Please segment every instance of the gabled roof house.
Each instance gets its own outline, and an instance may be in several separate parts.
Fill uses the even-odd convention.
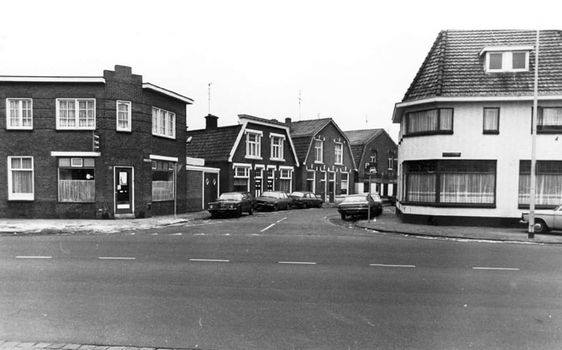
[[[393,121],[400,124],[398,179],[399,188],[397,208],[404,218],[419,218],[435,222],[461,217],[473,222],[514,223],[529,205],[532,109],[537,30],[447,30],[439,33],[402,100],[395,105]],[[539,34],[539,99],[539,111],[537,117],[537,207],[550,208],[562,202],[562,156],[558,137],[562,135],[562,32],[558,30],[540,30]]]

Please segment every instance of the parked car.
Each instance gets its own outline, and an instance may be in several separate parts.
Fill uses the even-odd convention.
[[[255,201],[255,206],[256,210],[271,210],[290,209],[292,205],[292,199],[285,192],[279,191],[266,191],[261,194],[261,196],[257,197]]]
[[[547,232],[551,230],[562,230],[562,204],[553,209],[547,210],[535,210],[535,233]],[[520,222],[527,224],[529,223],[529,213],[524,211]]]
[[[347,216],[354,217],[367,217],[370,209],[371,217],[380,215],[382,212],[382,201],[379,195],[375,193],[371,194],[358,194],[348,195],[338,206],[338,212],[340,213],[341,219],[345,220]]]
[[[213,202],[210,202],[208,206],[211,217],[215,217],[223,215],[234,215],[241,216],[243,212],[247,212],[251,216],[253,213],[254,201],[252,197],[249,193],[241,192],[227,192],[220,195],[217,201]]]
[[[298,208],[309,208],[314,207],[321,208],[323,202],[322,198],[311,192],[307,191],[295,191],[289,195],[293,201],[293,207]]]

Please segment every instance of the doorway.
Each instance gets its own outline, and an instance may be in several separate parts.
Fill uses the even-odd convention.
[[[134,172],[133,167],[114,167],[114,194],[115,206],[114,211],[116,215],[125,214],[134,214]]]

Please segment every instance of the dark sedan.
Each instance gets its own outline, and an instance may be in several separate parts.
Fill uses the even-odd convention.
[[[370,213],[371,217],[377,216],[382,213],[382,200],[378,194],[370,194],[355,194],[345,197],[343,201],[338,205],[338,211],[342,219],[345,220],[347,216],[354,217],[368,217],[369,209],[370,207]]]
[[[249,215],[253,215],[253,199],[251,195],[247,193],[237,192],[228,192],[220,195],[217,201],[209,203],[208,210],[213,218],[224,215],[234,215],[241,216],[243,212],[247,212]]]
[[[292,199],[285,192],[279,191],[266,191],[261,194],[261,196],[257,197],[255,201],[255,206],[256,210],[271,210],[290,209],[292,204]]]
[[[297,208],[322,208],[323,199],[311,192],[307,191],[295,191],[289,195],[293,200],[293,206]]]

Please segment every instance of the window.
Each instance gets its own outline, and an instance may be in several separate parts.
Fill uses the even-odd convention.
[[[483,134],[499,134],[499,118],[500,108],[484,108],[483,119]]]
[[[58,196],[59,202],[67,202],[90,203],[95,202],[95,191],[94,162],[94,158],[58,158],[58,164],[59,177],[58,184]]]
[[[313,171],[307,171],[306,186],[306,190],[314,193],[315,191],[315,171],[311,170]]]
[[[349,181],[349,174],[347,173],[342,173],[340,174],[341,180],[341,185],[340,194],[345,195],[349,194],[348,193]]]
[[[536,183],[535,192],[536,206],[540,208],[553,208],[562,203],[562,161],[542,161],[538,160],[536,163]],[[519,188],[518,203],[520,208],[525,208],[529,206],[530,200],[530,174],[531,164],[530,160],[521,160],[519,167]]]
[[[254,175],[254,196],[257,197],[261,195],[263,188],[263,176],[264,166],[262,165],[257,165],[255,166]]]
[[[95,99],[90,98],[86,99],[72,99],[62,98],[56,100],[56,123],[57,129],[88,130],[94,130],[96,125],[95,114]]]
[[[289,193],[292,192],[292,175],[293,169],[289,168],[284,168],[280,167],[279,172],[280,177],[279,178],[279,190],[282,191]]]
[[[34,200],[34,178],[33,157],[9,156],[7,160],[8,170],[8,200]]]
[[[24,129],[31,130],[33,127],[32,99],[23,99],[8,98],[6,101],[6,129]]]
[[[323,163],[323,141],[321,140],[315,140],[315,163]]]
[[[343,144],[341,143],[335,143],[335,164],[343,164]]]
[[[528,71],[529,67],[529,51],[494,51],[486,53],[486,60],[485,67],[487,72],[509,72]]]
[[[116,131],[131,131],[131,119],[132,115],[131,106],[131,102],[127,101],[116,101]]]
[[[275,166],[269,167],[268,165],[267,172],[267,190],[271,191],[275,190]]]
[[[459,160],[457,161],[419,161],[405,162],[406,194],[406,201],[412,204],[418,203],[426,205],[451,206],[495,207],[496,160],[473,160],[467,161]]]
[[[272,134],[270,138],[271,142],[271,159],[278,160],[284,160],[283,147],[284,139],[285,139],[284,135],[282,135]]]
[[[239,192],[249,192],[249,181],[250,165],[235,165],[234,168],[234,173],[233,190]]]
[[[153,160],[152,163],[152,202],[163,201],[170,201],[174,200],[175,196],[174,179],[174,171],[176,163],[172,162]]]
[[[175,139],[176,135],[176,128],[175,113],[168,111],[156,107],[152,107],[152,135]]]
[[[260,131],[248,130],[247,128],[246,133],[246,158],[262,159],[261,154],[261,138],[263,133]]]
[[[543,132],[544,133],[562,133],[562,107],[541,107],[538,111],[537,129],[537,133]]]
[[[388,170],[391,170],[391,172],[394,168],[394,155],[393,151],[389,151],[388,154]]]
[[[453,134],[453,108],[442,108],[440,109],[435,109],[415,112],[411,112],[406,115],[405,131],[404,136],[412,135],[448,134]]]

